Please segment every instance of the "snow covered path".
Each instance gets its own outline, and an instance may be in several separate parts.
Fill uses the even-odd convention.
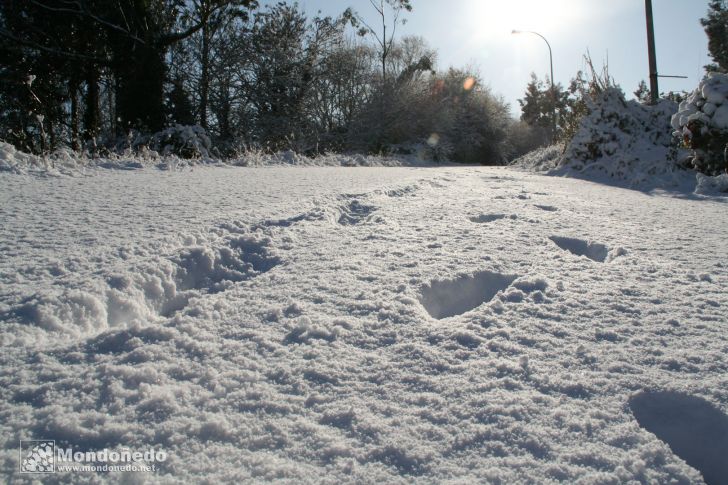
[[[86,177],[43,178],[0,173],[0,462],[3,475],[19,481],[32,476],[18,474],[19,439],[49,439],[78,450],[163,448],[169,456],[156,474],[55,474],[61,482],[137,479],[164,482],[282,481],[291,483],[410,482],[504,483],[566,481],[580,483],[701,483],[728,483],[728,226],[728,206],[724,200],[636,192],[572,179],[545,177],[498,168],[200,168],[184,172],[95,170]]]

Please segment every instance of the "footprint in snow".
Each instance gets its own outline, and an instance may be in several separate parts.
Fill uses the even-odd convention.
[[[420,301],[423,306],[432,317],[438,320],[462,314],[479,306],[484,303],[489,301],[497,294],[511,285],[517,276],[483,271],[470,275],[463,275],[451,280],[436,280],[421,289],[420,296]]]
[[[551,236],[550,240],[556,244],[560,248],[577,256],[584,256],[596,262],[611,262],[614,258],[626,254],[626,251],[621,247],[610,250],[606,245],[575,238],[555,236]]]
[[[416,191],[419,189],[418,185],[408,185],[403,187],[395,189],[388,190],[384,192],[387,197],[393,197],[414,196]]]
[[[185,249],[172,261],[177,265],[176,275],[176,285],[178,290],[202,290],[208,293],[217,293],[226,289],[236,282],[248,280],[270,270],[281,263],[281,259],[269,252],[269,240],[259,240],[249,236],[237,236],[228,238],[222,247],[194,247]]]
[[[504,214],[480,214],[482,215],[474,216],[470,217],[469,220],[474,223],[487,223],[502,219],[508,217]],[[512,218],[516,218],[513,215]]]
[[[698,397],[671,391],[642,391],[631,397],[629,403],[632,412],[640,426],[668,444],[674,453],[700,472],[708,485],[717,484],[728,484],[728,416],[709,402]]]
[[[339,216],[337,222],[342,225],[355,225],[367,221],[372,213],[378,209],[374,206],[368,205],[362,203],[358,200],[355,199],[339,207]]]
[[[326,215],[325,211],[320,208],[315,208],[309,211],[287,218],[282,219],[266,220],[252,227],[253,230],[261,228],[272,227],[289,227],[301,222],[312,221],[316,221],[325,219]]]
[[[558,208],[553,206],[547,205],[543,205],[535,204],[535,207],[545,211],[553,212],[558,211]]]

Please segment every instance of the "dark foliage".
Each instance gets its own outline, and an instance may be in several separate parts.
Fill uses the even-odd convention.
[[[708,71],[728,72],[728,5],[725,0],[711,0],[709,4],[709,9],[705,18],[701,19],[702,24],[708,37],[708,48],[714,63],[705,67]]]
[[[549,119],[550,107],[542,98],[533,102],[541,114],[535,117],[534,128],[514,122],[504,101],[491,93],[474,71],[453,69],[439,73],[436,68],[436,52],[420,37],[396,38],[396,31],[412,8],[410,0],[376,0],[370,3],[379,18],[374,29],[357,13],[348,9],[337,17],[307,17],[297,4],[277,3],[259,9],[256,0],[5,0],[0,6],[0,138],[35,154],[66,146],[95,153],[130,145],[129,140],[168,140],[164,146],[185,156],[231,156],[251,146],[265,150],[292,150],[314,155],[322,150],[415,153],[437,159],[476,163],[501,163],[534,145],[534,136]],[[209,140],[204,150],[181,148],[190,132],[197,139]],[[350,36],[347,28],[353,26],[360,36]]]

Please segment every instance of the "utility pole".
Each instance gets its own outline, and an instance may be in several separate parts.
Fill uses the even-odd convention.
[[[659,94],[658,81],[658,76],[656,60],[656,55],[654,31],[653,21],[652,0],[645,0],[646,21],[648,46],[649,69],[651,104],[657,104]]]

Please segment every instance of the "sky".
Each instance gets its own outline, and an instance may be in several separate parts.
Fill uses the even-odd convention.
[[[638,0],[412,0],[413,10],[405,15],[408,23],[398,28],[398,35],[420,35],[438,51],[438,67],[443,70],[449,67],[475,67],[493,92],[502,96],[510,104],[513,115],[521,115],[517,99],[522,98],[532,71],[542,79],[549,75],[549,53],[547,45],[541,38],[531,34],[512,35],[513,29],[537,31],[550,42],[553,53],[554,79],[566,87],[576,73],[585,68],[584,55],[589,50],[595,66],[600,69],[607,61],[610,74],[630,98],[640,81],[649,79],[644,1]],[[704,72],[703,66],[711,61],[707,49],[707,38],[699,21],[707,12],[708,0],[653,0],[653,4],[658,70],[659,74],[688,76],[688,80],[660,78],[660,91],[691,91],[696,87]],[[301,0],[299,4],[308,14],[338,15],[349,6],[367,18],[373,19],[375,14],[369,0]]]

